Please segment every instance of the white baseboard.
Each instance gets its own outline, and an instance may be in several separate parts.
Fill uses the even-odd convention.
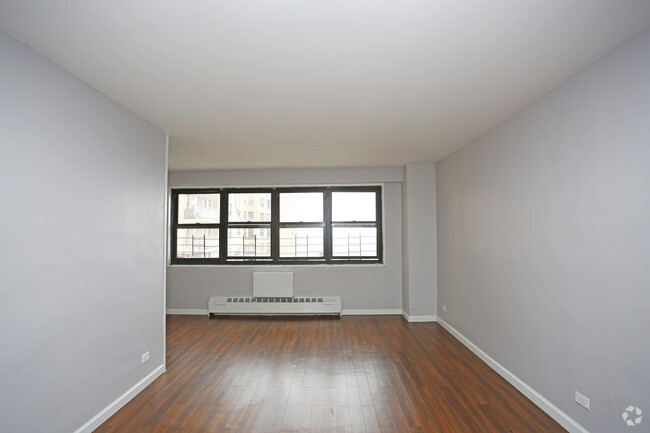
[[[482,350],[454,328],[443,320],[438,318],[437,322],[441,325],[496,372],[556,421],[564,428],[571,433],[589,433],[586,429],[545,398],[535,390],[512,373]]]
[[[171,308],[166,310],[166,314],[171,315],[203,315],[207,316],[208,314],[208,310],[207,308],[203,309],[171,309]]]
[[[162,374],[165,372],[165,365],[163,364],[158,367],[152,372],[114,401],[83,425],[76,430],[75,433],[91,433],[133,398]]]
[[[402,314],[402,310],[398,309],[347,309],[342,310],[342,315],[397,315]],[[165,314],[172,315],[207,315],[209,310],[205,309],[167,309]]]
[[[407,313],[404,311],[400,312],[407,322],[413,323],[418,322],[436,322],[438,318],[434,315],[420,316],[412,316]]]
[[[344,309],[342,311],[342,315],[397,315],[401,314],[401,309]]]

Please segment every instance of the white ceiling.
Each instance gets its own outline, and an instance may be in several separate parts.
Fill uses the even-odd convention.
[[[171,133],[170,169],[400,166],[410,162],[438,160],[481,134],[650,24],[650,0],[185,0],[0,0],[0,28],[141,116]]]

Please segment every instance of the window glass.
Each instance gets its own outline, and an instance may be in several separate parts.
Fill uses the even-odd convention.
[[[361,257],[376,256],[377,252],[377,229],[372,227],[333,227],[332,232],[332,251],[334,257]]]
[[[307,257],[311,258],[324,256],[323,247],[323,228],[291,227],[293,228],[280,228],[280,257],[286,258],[289,257]]]
[[[219,258],[219,229],[176,229],[176,258]]]
[[[178,224],[190,224],[199,223],[210,224],[208,223],[218,224],[220,216],[220,194],[178,194]]]
[[[271,221],[270,197],[271,193],[229,193],[228,222]]]
[[[332,192],[332,221],[376,221],[376,192]]]
[[[323,222],[323,193],[319,192],[310,192],[308,193],[280,193],[280,222]]]
[[[228,228],[228,257],[268,257],[271,255],[270,240],[270,228]]]

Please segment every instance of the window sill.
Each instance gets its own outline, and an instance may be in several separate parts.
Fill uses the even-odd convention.
[[[387,264],[383,263],[344,263],[326,264],[322,263],[304,264],[239,264],[236,265],[232,264],[173,264],[167,263],[166,268],[213,268],[217,269],[222,268],[226,268],[230,269],[237,268],[255,268],[259,269],[288,268],[318,268],[365,267],[383,267]]]

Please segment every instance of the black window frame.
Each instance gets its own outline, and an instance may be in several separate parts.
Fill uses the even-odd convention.
[[[171,188],[170,220],[171,224],[170,249],[171,253],[170,264],[175,265],[312,265],[383,264],[383,189],[381,185],[369,186],[332,186],[284,187],[206,188]],[[294,227],[323,227],[323,257],[280,257],[280,228],[292,228]],[[376,256],[333,256],[332,237],[332,228],[337,226],[354,227],[376,227]],[[332,222],[332,192],[375,192],[375,221],[360,221]],[[280,193],[308,193],[310,192],[323,193],[323,222],[280,222]],[[256,193],[271,194],[271,222],[228,222],[229,195],[235,193]],[[197,258],[177,257],[177,229],[192,229],[210,228],[219,230],[219,258]],[[179,195],[190,194],[216,194],[220,194],[220,216],[219,223],[210,223],[178,224]],[[259,257],[251,256],[238,256],[228,257],[228,228],[270,228],[270,256]]]

